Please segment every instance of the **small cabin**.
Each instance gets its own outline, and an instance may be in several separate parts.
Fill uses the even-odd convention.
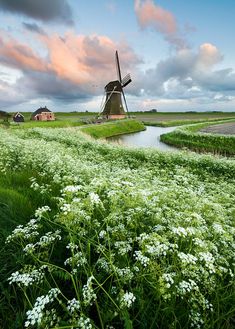
[[[31,117],[31,120],[40,121],[53,121],[55,120],[55,116],[53,112],[51,111],[45,106],[46,107],[41,107],[34,112]]]
[[[24,122],[25,120],[24,119],[24,115],[19,112],[18,112],[14,114],[12,119],[13,119],[14,122]]]

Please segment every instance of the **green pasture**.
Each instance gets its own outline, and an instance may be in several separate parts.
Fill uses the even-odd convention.
[[[131,116],[135,116],[137,119],[147,123],[149,125],[153,125],[166,127],[180,125],[187,123],[187,124],[200,122],[201,121],[206,121],[235,118],[235,112],[214,112],[209,112],[152,112],[154,113],[148,112],[130,112]]]
[[[235,112],[168,112],[147,112],[130,112],[130,117],[142,121],[146,125],[158,126],[167,127],[188,124],[204,122],[209,120],[211,121],[224,120],[228,119],[235,118]],[[55,112],[56,122],[46,122],[30,121],[31,112],[22,112],[25,118],[25,123],[14,124],[10,126],[17,127],[25,128],[40,127],[58,127],[58,128],[79,126],[85,123],[88,123],[96,118],[99,112]],[[3,123],[3,119],[0,119],[0,124]],[[8,122],[12,122],[10,118]]]
[[[235,135],[225,135],[202,133],[199,131],[203,128],[210,126],[227,122],[235,122],[234,118],[229,120],[216,121],[218,122],[213,121],[202,123],[192,125],[176,129],[172,132],[161,135],[160,139],[164,142],[171,145],[182,148],[183,147],[194,151],[206,153],[208,152],[216,154],[231,156],[235,155]]]
[[[122,120],[104,123],[100,124],[85,126],[80,129],[82,133],[83,132],[97,139],[98,138],[105,138],[122,134],[137,132],[145,129],[144,125],[140,121],[129,119],[125,119],[127,120]]]

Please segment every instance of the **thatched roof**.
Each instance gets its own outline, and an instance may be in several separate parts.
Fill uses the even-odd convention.
[[[53,112],[51,111],[45,106],[46,107],[41,107],[34,112],[33,113],[31,117],[35,117],[37,115],[42,113],[43,112],[51,112],[49,113]]]
[[[16,112],[13,116],[13,118],[18,117],[16,116],[24,117],[24,115],[22,113],[18,112]]]

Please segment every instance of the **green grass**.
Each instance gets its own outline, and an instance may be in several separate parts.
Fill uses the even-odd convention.
[[[185,147],[192,150],[205,153],[210,152],[215,154],[219,154],[229,156],[235,155],[235,136],[231,135],[221,135],[200,133],[199,130],[208,126],[215,125],[219,123],[224,123],[224,121],[220,121],[216,122],[211,121],[211,122],[202,123],[177,129],[174,131],[160,136],[161,141],[166,143],[180,148]],[[230,120],[226,122],[232,122],[235,120]]]
[[[16,129],[22,129],[38,127],[45,128],[59,128],[74,127],[83,125],[84,124],[80,121],[64,120],[59,121],[55,120],[57,121],[45,121],[47,122],[39,121],[30,121],[22,123],[17,124],[15,123],[11,123],[11,128]]]
[[[125,120],[114,121],[101,124],[97,124],[88,126],[80,129],[83,132],[97,139],[98,138],[105,138],[109,137],[123,134],[136,132],[141,131],[145,129],[144,124],[136,120],[129,119],[125,119]]]
[[[55,115],[57,121],[58,120],[71,120],[75,121],[80,119],[83,118],[89,118],[98,114],[94,112],[54,112],[53,109],[51,109]],[[26,122],[30,121],[31,117],[31,116],[33,112],[21,112],[24,116],[24,118]],[[9,113],[13,116],[14,113]]]
[[[21,328],[22,319],[21,312],[19,312],[19,307],[22,306],[22,299],[16,295],[14,298],[12,297],[14,293],[10,287],[7,279],[12,271],[16,271],[24,260],[18,246],[9,245],[4,243],[7,237],[17,225],[23,225],[29,221],[38,207],[49,203],[53,204],[52,200],[46,196],[34,191],[29,187],[31,186],[30,177],[35,176],[37,177],[37,173],[32,171],[28,167],[28,171],[21,171],[9,172],[0,175],[0,257],[0,324],[0,328]],[[14,316],[18,309],[17,317]]]
[[[230,116],[223,118],[211,118],[193,119],[175,120],[163,121],[155,122],[147,121],[143,121],[143,123],[147,126],[169,127],[179,126],[183,125],[187,125],[191,124],[209,122],[207,121],[214,122],[219,122],[217,121],[224,122],[229,121],[234,119],[234,117],[228,117]]]
[[[235,113],[233,112],[159,112],[155,113],[143,112],[133,112],[129,114],[136,116],[134,117],[137,119],[146,122],[159,124],[164,121],[165,126],[167,123],[173,121],[178,122],[176,121],[183,122],[188,120],[191,121],[196,121],[205,120],[209,121],[212,119],[216,119],[235,118]]]
[[[60,287],[61,293],[57,299],[45,307],[50,314],[52,307],[60,317],[59,324],[50,325],[44,313],[43,323],[36,328],[64,328],[77,327],[77,319],[82,315],[91,319],[96,329],[112,327],[129,329],[136,328],[186,329],[191,328],[212,329],[231,329],[234,323],[234,280],[232,276],[234,259],[234,189],[235,161],[205,155],[177,153],[172,155],[152,150],[128,149],[93,140],[81,134],[79,129],[39,129],[19,131],[1,129],[0,145],[1,151],[0,168],[11,168],[13,173],[0,177],[2,190],[8,191],[2,203],[10,205],[14,203],[14,198],[24,205],[22,213],[30,200],[33,207],[40,203],[40,190],[33,194],[29,187],[28,178],[32,175],[53,186],[57,184],[58,205],[41,219],[41,227],[35,230],[40,234],[34,237],[15,236],[8,246],[8,252],[4,257],[5,261],[14,256],[9,262],[9,273],[21,268],[22,272],[28,274],[33,268],[40,269],[42,264],[48,264],[43,281],[24,288],[24,292],[15,284],[5,287],[0,307],[1,316],[10,314],[5,323],[0,323],[1,328],[23,328],[27,310],[33,309],[36,297],[47,295],[51,288]],[[68,300],[78,300],[82,308],[74,317],[68,314]],[[129,308],[120,302],[125,293],[133,293],[135,300]],[[60,228],[60,238],[47,243],[45,232],[54,233]],[[35,249],[26,255],[23,249],[29,243],[35,244]],[[202,319],[205,323],[192,325],[192,310],[193,320]],[[13,218],[19,215],[16,201],[14,205]],[[90,301],[86,292],[96,293]],[[213,304],[214,312],[207,308],[208,303]],[[53,200],[53,192],[49,197]]]
[[[235,118],[235,112],[218,112],[214,111],[206,112],[187,112],[158,112],[154,113],[148,112],[130,112],[130,116],[135,116],[137,120],[148,122],[151,124],[155,123],[164,126],[172,126],[174,121],[174,125],[181,124],[185,121],[188,123],[198,122],[202,120],[224,119],[227,118]],[[55,112],[56,121],[62,121],[77,122],[83,120],[89,120],[97,116],[98,112]],[[32,112],[22,112],[25,118],[25,121],[29,123]]]

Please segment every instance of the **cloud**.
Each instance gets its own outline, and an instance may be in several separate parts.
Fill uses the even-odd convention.
[[[58,21],[62,22],[66,24],[73,24],[72,16],[72,12],[67,0],[8,0],[0,0],[0,10],[20,14],[36,19],[49,22],[50,21]]]
[[[36,33],[43,35],[46,35],[46,32],[40,27],[35,23],[29,23],[23,22],[22,24],[25,29],[31,32]]]
[[[15,88],[12,88],[12,85],[8,83],[5,81],[1,80],[1,76],[0,79],[0,109],[4,109],[3,110],[9,106],[15,105],[21,103],[25,101],[26,99],[25,95]]]
[[[46,63],[28,46],[20,43],[16,40],[7,35],[2,32],[0,38],[0,63],[7,65],[11,67],[20,69],[25,70],[29,70],[46,71]]]
[[[3,31],[1,31],[0,44],[0,64],[17,69],[22,72],[22,76],[18,80],[15,85],[16,90],[26,94],[28,98],[37,96],[63,100],[67,102],[86,98],[98,95],[102,95],[104,87],[109,81],[117,79],[114,55],[116,49],[121,49],[120,56],[123,75],[139,63],[139,60],[131,48],[125,42],[117,43],[105,36],[94,35],[88,36],[80,35],[70,32],[63,36],[56,34],[50,35],[40,34],[36,33],[37,41],[41,42],[43,53],[47,54],[43,57],[28,46],[14,39]]]
[[[177,52],[177,53],[163,61],[161,61],[153,68],[146,71],[142,78],[145,82],[144,89],[145,94],[153,96],[153,95],[167,99],[206,99],[211,102],[219,91],[225,95],[224,100],[230,100],[229,96],[235,95],[235,72],[231,69],[215,70],[216,64],[220,63],[223,59],[223,57],[218,49],[214,45],[207,43],[201,45],[197,51],[195,52],[189,49],[184,49]]]
[[[200,46],[198,56],[198,62],[199,68],[201,65],[201,69],[207,68],[213,66],[218,63],[223,59],[223,57],[217,48],[213,45],[209,43],[205,43]]]
[[[153,0],[135,0],[135,10],[138,22],[142,29],[152,28],[154,30],[161,33],[168,42],[173,45],[178,49],[187,47],[187,43],[185,39],[180,35],[179,30],[176,19],[172,13],[164,9],[156,4],[154,4]]]
[[[196,51],[184,48],[177,51],[171,56],[164,60],[158,62],[156,66],[144,72],[139,69],[140,60],[131,47],[126,42],[115,42],[106,36],[96,35],[78,35],[70,31],[62,36],[58,34],[47,35],[37,32],[37,25],[28,28],[38,33],[33,35],[34,40],[41,43],[40,54],[28,45],[22,43],[5,32],[1,30],[0,43],[0,64],[13,69],[18,72],[18,77],[9,84],[5,76],[0,75],[1,89],[0,103],[6,104],[9,98],[9,103],[35,99],[48,99],[66,104],[78,102],[85,102],[97,96],[102,97],[104,87],[108,82],[117,78],[114,57],[115,50],[120,49],[120,60],[123,75],[130,72],[134,81],[126,88],[126,92],[140,99],[144,97],[161,99],[162,105],[166,100],[179,103],[179,99],[188,103],[196,100],[201,104],[221,102],[220,104],[234,100],[235,92],[235,72],[229,68],[217,70],[215,66],[222,62],[223,57],[219,50],[216,46],[209,43],[202,44]]]
[[[138,59],[131,48],[126,43],[116,43],[106,36],[90,35],[92,36],[77,35],[71,32],[69,32],[63,37],[56,35],[41,37],[41,39],[47,49],[49,58],[48,65],[49,69],[56,74],[59,79],[64,79],[78,85],[85,85],[88,89],[91,84],[102,85],[106,84],[108,81],[116,79],[116,69],[114,59],[114,54],[116,49],[122,49],[120,54],[123,73],[138,63]]]

